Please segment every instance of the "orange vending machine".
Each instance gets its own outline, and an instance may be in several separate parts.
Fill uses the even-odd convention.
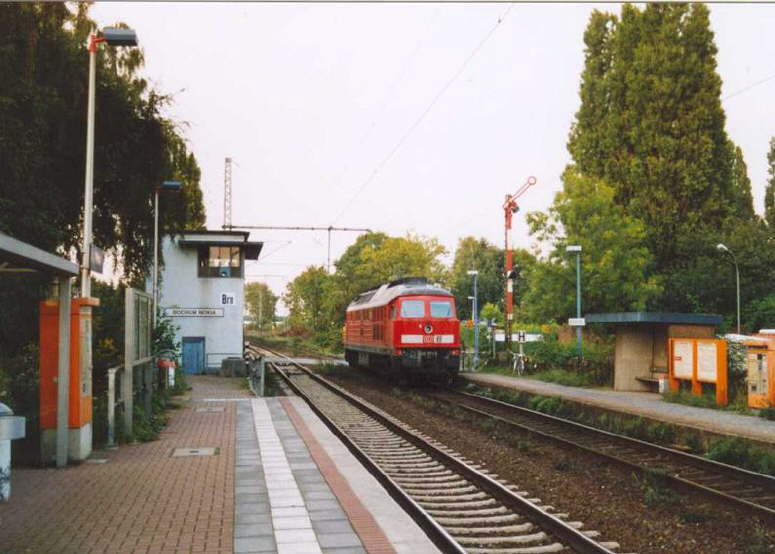
[[[755,334],[756,339],[744,342],[747,348],[746,365],[746,377],[749,408],[760,408],[775,407],[775,334]]]
[[[92,307],[100,305],[97,298],[76,298],[71,300],[69,374],[69,413],[68,417],[69,437],[68,453],[71,460],[82,460],[90,456],[92,440]],[[40,304],[39,334],[40,348],[40,420],[42,455],[45,463],[54,457],[56,439],[57,390],[59,334],[59,302],[55,300],[46,300]]]

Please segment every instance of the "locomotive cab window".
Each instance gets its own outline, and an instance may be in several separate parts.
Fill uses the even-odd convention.
[[[438,318],[449,318],[454,317],[454,310],[451,301],[445,300],[441,301],[430,301],[430,309],[431,317]]]
[[[421,300],[404,300],[401,304],[401,317],[406,318],[421,318],[425,316],[425,303]]]

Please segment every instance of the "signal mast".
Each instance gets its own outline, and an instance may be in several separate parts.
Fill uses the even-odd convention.
[[[526,192],[526,190],[537,183],[536,177],[530,176],[522,186],[514,194],[507,194],[503,205],[505,220],[505,270],[506,282],[505,303],[506,326],[505,333],[506,349],[511,350],[511,341],[513,314],[513,305],[514,281],[517,273],[513,265],[513,255],[509,239],[512,227],[512,216],[517,213],[519,209],[516,199]]]

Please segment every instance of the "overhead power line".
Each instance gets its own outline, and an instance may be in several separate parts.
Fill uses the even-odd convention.
[[[385,157],[380,161],[369,175],[358,187],[354,194],[334,219],[335,224],[385,166],[395,155],[421,123],[436,104],[466,69],[471,61],[493,35],[497,29],[510,13],[514,4],[509,4],[508,8],[504,11],[493,26],[467,57],[455,73],[444,84],[424,110],[420,114]]]
[[[775,78],[775,74],[773,74],[742,88],[737,90],[722,98],[722,100],[727,100],[739,95],[755,87],[765,83]]]

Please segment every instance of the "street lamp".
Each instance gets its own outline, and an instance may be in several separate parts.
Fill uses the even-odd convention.
[[[105,43],[110,46],[137,46],[137,40],[135,31],[131,29],[113,28],[104,28],[101,37],[96,34],[90,35],[88,44],[89,58],[89,77],[88,90],[86,158],[84,212],[83,244],[81,275],[81,297],[90,297],[91,293],[90,270],[90,260],[92,240],[93,194],[94,122],[96,77],[96,54],[99,43]]]
[[[181,188],[181,182],[177,181],[164,181],[161,185],[155,188],[154,211],[154,262],[153,285],[153,310],[152,315],[153,329],[155,329],[156,324],[158,300],[158,254],[159,250],[158,241],[158,230],[159,208],[158,204],[160,191],[178,192]]]
[[[478,366],[479,358],[479,324],[478,301],[477,281],[478,277],[478,270],[470,270],[466,273],[473,276],[473,289],[474,293],[473,300],[474,338],[474,356],[473,365],[475,369]]]
[[[565,252],[576,253],[576,322],[577,346],[579,359],[581,360],[583,355],[582,344],[582,340],[581,313],[581,274],[580,257],[582,250],[581,245],[568,245]]]
[[[736,290],[737,312],[737,332],[738,336],[741,332],[740,317],[740,279],[738,263],[734,254],[727,246],[722,243],[718,243],[716,247],[718,251],[729,253],[732,258],[736,271]]]

